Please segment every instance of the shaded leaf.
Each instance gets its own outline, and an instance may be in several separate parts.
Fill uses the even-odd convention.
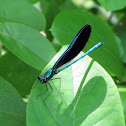
[[[40,0],[41,6],[43,13],[45,16],[47,22],[46,29],[46,34],[48,39],[51,40],[53,39],[53,37],[50,31],[49,30],[51,27],[53,21],[55,17],[61,10],[65,9],[67,10],[74,9],[76,8],[72,2],[72,0]]]
[[[25,115],[26,117],[26,111],[25,113],[26,106],[22,99],[18,93],[12,85],[1,77],[0,78],[0,125],[3,126],[26,126]]]
[[[120,38],[121,40],[121,44],[123,49],[123,53],[122,58],[125,63],[126,63],[126,35],[125,37],[126,33],[125,35],[126,31],[126,22],[124,25],[120,26],[118,31],[117,34]]]
[[[6,52],[8,53],[6,54],[5,55],[0,57],[0,74],[4,79],[5,77],[8,82],[9,82],[17,89],[21,96],[24,96],[29,95],[31,88],[33,85],[33,84],[37,78],[40,72],[40,71],[33,68],[25,63],[10,52]]]

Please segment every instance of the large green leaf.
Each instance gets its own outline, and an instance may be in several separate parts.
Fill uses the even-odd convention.
[[[44,30],[45,28],[45,19],[42,13],[38,11],[38,10],[25,0],[19,1],[21,0],[0,0],[0,21],[1,23],[6,22],[20,23],[24,24],[29,25],[29,26],[39,30]]]
[[[56,52],[53,47],[51,43],[40,33],[36,30],[22,24],[12,23],[2,23],[0,27],[0,38],[3,43],[8,49],[25,62],[30,65],[39,70],[41,70],[50,60],[55,54]]]
[[[25,126],[26,124],[26,116],[25,118],[26,114],[26,106],[22,99],[18,93],[12,85],[1,77],[0,78],[0,125],[3,126]]]
[[[121,9],[125,7],[126,7],[126,0],[98,0],[101,5],[108,11],[120,10]]]
[[[12,84],[13,84],[13,86],[17,89],[21,96],[25,96],[30,94],[31,86],[32,88],[33,84],[35,81],[40,72],[41,71],[37,70],[30,66],[25,63],[17,57],[10,52],[7,52],[5,55],[1,56],[0,57],[0,74],[3,78],[7,78],[5,79]]]
[[[53,23],[51,30],[52,33],[63,45],[66,44],[70,43],[81,27],[86,24],[90,24],[92,28],[91,36],[90,37],[89,41],[84,49],[86,51],[99,42],[103,42],[103,46],[98,49],[94,52],[93,52],[89,55],[92,57],[97,61],[112,75],[114,75],[126,78],[126,67],[124,67],[123,62],[120,57],[120,54],[118,45],[116,41],[116,37],[114,33],[112,31],[109,25],[105,22],[96,16],[88,12],[83,11],[79,10],[74,10],[70,11],[63,11],[58,14]]]
[[[31,92],[29,102],[28,100],[27,113],[27,118],[28,126],[48,126],[52,125],[57,126],[73,126],[71,125],[78,126],[91,126],[95,125],[106,126],[113,126],[117,125],[120,126],[124,126],[124,118],[122,106],[120,98],[116,87],[112,79],[108,74],[98,63],[93,61],[90,57],[86,56],[86,57],[82,59],[68,68],[59,73],[52,78],[59,77],[61,78],[61,88],[59,88],[60,86],[60,80],[58,79],[53,80],[49,81],[53,89],[53,91],[49,96],[47,95],[51,92],[51,88],[48,84],[48,90],[46,93],[46,86],[38,81],[36,81],[34,86]],[[56,60],[63,52],[64,48],[53,58],[53,59],[42,72],[42,76],[52,65]]]

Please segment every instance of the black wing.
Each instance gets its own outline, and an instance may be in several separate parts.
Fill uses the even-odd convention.
[[[90,36],[91,30],[91,26],[87,24],[84,26],[83,26],[74,38],[73,40],[65,51],[56,62],[52,68],[52,70],[56,70],[57,69],[63,65],[70,61],[80,53],[86,44]]]

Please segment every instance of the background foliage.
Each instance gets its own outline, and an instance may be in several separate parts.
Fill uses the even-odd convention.
[[[91,126],[95,125],[102,126],[124,126],[126,117],[126,0],[72,0],[14,0],[0,0],[0,126],[26,126],[24,125],[33,126],[48,126],[53,125],[57,126],[61,125],[72,126],[70,125],[81,126]],[[44,103],[43,101],[47,94],[41,95],[46,89],[45,85],[40,84],[37,80],[38,75],[41,73],[42,75],[51,67],[67,47],[62,45],[68,45],[72,40],[81,27],[86,24],[90,24],[92,29],[91,36],[86,46],[83,51],[85,52],[98,42],[104,42],[103,46],[93,52],[88,56],[57,75],[55,76],[61,78],[61,95],[59,92],[59,80],[55,80],[50,82],[53,88],[53,92]],[[25,115],[27,110],[27,116]]]

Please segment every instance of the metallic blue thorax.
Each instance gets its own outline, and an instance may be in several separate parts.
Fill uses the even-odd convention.
[[[53,77],[54,73],[52,69],[49,69],[45,74],[44,76],[40,76],[38,77],[41,83],[46,83],[49,79]]]
[[[44,77],[48,78],[52,77],[50,76],[53,75],[53,71],[54,70],[50,69],[45,73]]]

